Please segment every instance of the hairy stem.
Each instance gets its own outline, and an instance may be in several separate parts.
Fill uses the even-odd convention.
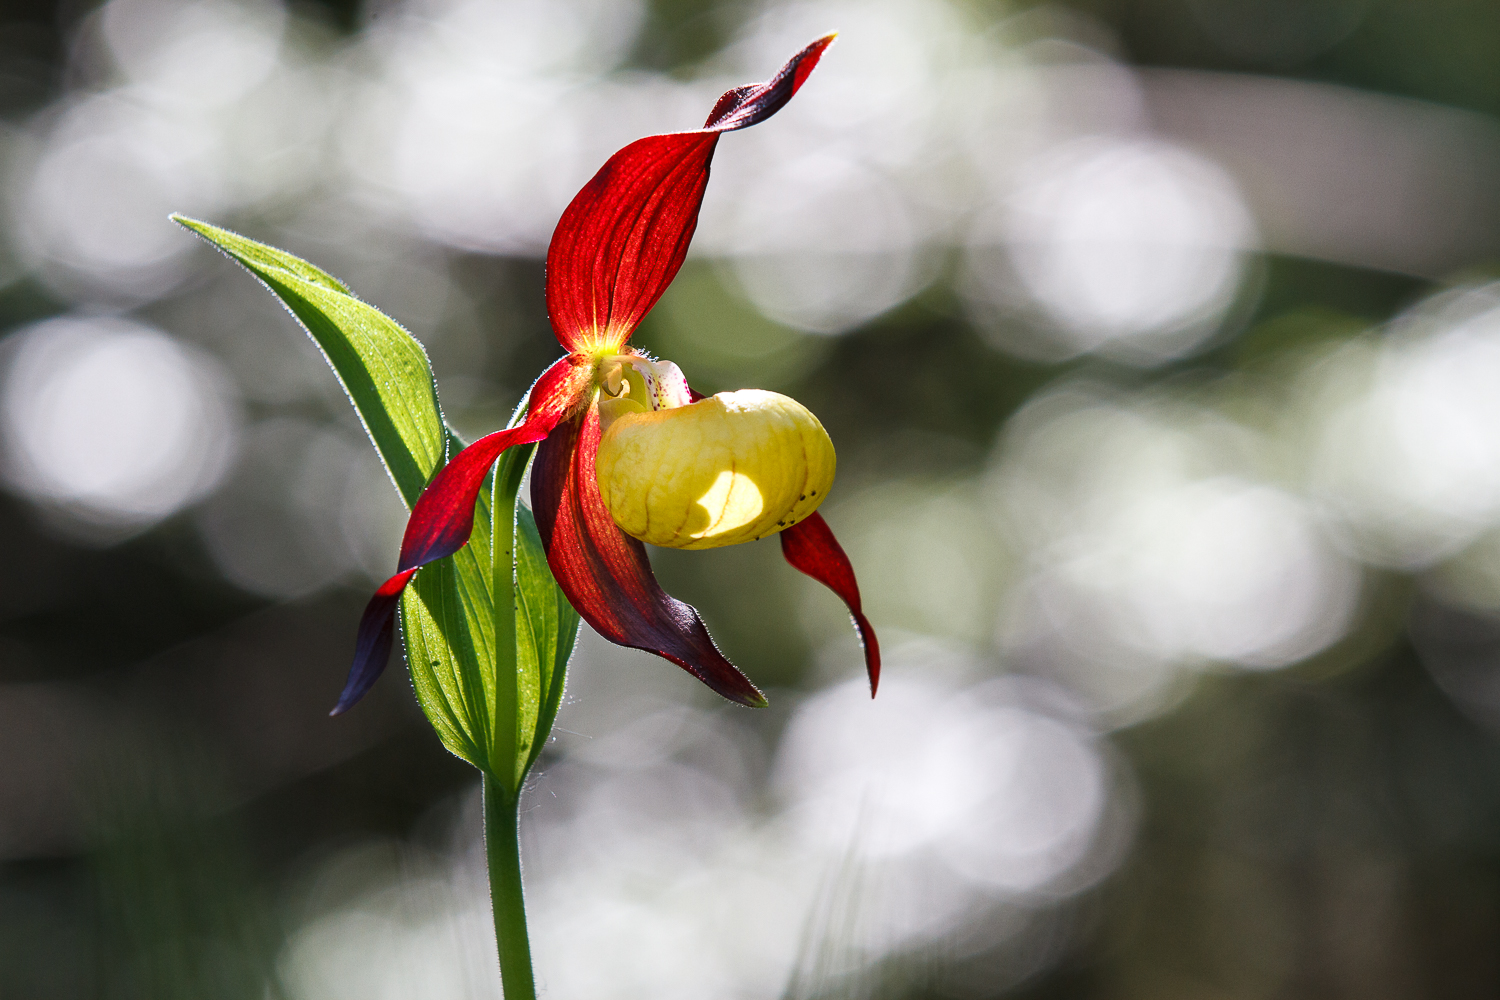
[[[535,985],[526,919],[519,848],[519,796],[510,797],[494,778],[485,774],[483,796],[486,851],[503,989],[505,1000],[535,1000]]]

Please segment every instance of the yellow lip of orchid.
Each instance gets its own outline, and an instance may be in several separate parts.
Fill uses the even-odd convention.
[[[684,405],[647,409],[632,403],[630,412],[616,411],[597,448],[596,473],[601,496],[615,523],[629,536],[655,545],[685,549],[703,549],[751,541],[790,527],[813,513],[826,496],[835,476],[836,457],[832,442],[818,419],[797,401],[778,393],[754,389],[723,393]],[[601,416],[614,402],[601,400]]]

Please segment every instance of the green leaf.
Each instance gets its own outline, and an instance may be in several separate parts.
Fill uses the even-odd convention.
[[[197,233],[257,274],[266,269],[284,272],[305,281],[323,286],[335,292],[350,293],[349,288],[343,282],[314,265],[277,248],[251,240],[227,230],[174,213],[171,220]]]
[[[515,500],[534,447],[511,449],[500,459],[493,481],[481,491],[470,543],[454,555],[425,566],[406,589],[401,604],[403,635],[413,686],[425,714],[448,750],[494,776],[512,797],[517,795],[555,717],[579,620],[551,577],[531,514]],[[346,391],[403,500],[412,507],[430,479],[463,444],[443,422],[428,358],[419,343],[393,320],[358,299],[336,278],[295,256],[201,221],[172,217],[235,259],[277,295],[318,345]]]
[[[425,713],[449,751],[485,771],[494,769],[493,737],[496,717],[495,685],[497,650],[493,629],[489,563],[492,494],[488,485],[480,494],[471,540],[458,553],[422,567],[403,595],[401,609],[408,664],[414,689]],[[455,438],[454,454],[462,447]]]
[[[493,600],[490,623],[495,648],[508,650],[510,654],[496,671],[493,685],[495,726],[491,745],[490,772],[513,799],[519,792],[525,773],[516,766],[523,748],[530,741],[535,712],[527,712],[528,694],[524,671],[518,659],[515,587],[515,527],[516,497],[527,466],[536,446],[510,449],[497,465],[493,483],[493,495],[498,499],[492,508],[489,577]],[[520,417],[519,410],[512,423]]]
[[[518,504],[516,537],[517,615],[517,650],[518,670],[522,664],[535,671],[538,694],[537,714],[530,731],[537,735],[527,753],[522,775],[535,763],[553,726],[565,687],[566,670],[580,627],[580,618],[557,586],[548,565],[545,550],[531,510]]]
[[[240,263],[280,298],[322,351],[348,395],[405,503],[411,508],[432,475],[446,462],[449,437],[439,408],[435,384],[426,353],[413,336],[381,312],[351,295],[342,283],[320,269],[285,252],[200,221],[174,216],[174,220],[195,232]]]
[[[510,602],[497,601],[492,608],[496,646],[514,645],[514,670],[496,672],[496,720],[513,720],[511,727],[497,722],[492,759],[492,772],[510,796],[518,795],[526,775],[539,756],[556,715],[564,685],[566,668],[580,620],[555,583],[530,509],[516,502],[505,505],[505,498],[515,496],[535,446],[514,450],[514,465],[502,462],[495,475],[492,539],[492,592],[498,594],[508,585],[511,590]]]

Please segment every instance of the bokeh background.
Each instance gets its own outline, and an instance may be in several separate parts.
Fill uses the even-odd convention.
[[[393,565],[403,511],[333,376],[271,295],[165,218],[178,210],[286,247],[338,275],[427,344],[450,419],[469,436],[496,427],[556,350],[543,311],[541,256],[560,209],[612,151],[641,134],[695,127],[726,87],[763,78],[814,36],[843,32],[801,94],[775,120],[722,141],[692,257],[636,341],[681,365],[701,392],[758,385],[796,395],[822,417],[840,451],[840,482],[823,510],[852,556],[889,665],[873,704],[838,600],[783,565],[775,541],[706,553],[655,553],[663,583],[701,609],[723,646],[772,696],[768,711],[735,710],[666,663],[581,637],[561,721],[527,798],[524,837],[538,974],[556,1000],[1468,998],[1500,994],[1500,24],[1489,0],[871,0],[768,4],[683,0],[4,0],[0,13],[0,995],[10,1000],[394,1000],[498,997],[473,773],[439,748],[396,667],[354,713],[330,721],[363,599]]]

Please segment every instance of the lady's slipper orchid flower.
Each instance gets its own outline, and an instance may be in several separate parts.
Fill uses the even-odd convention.
[[[566,208],[548,248],[546,298],[551,325],[566,354],[533,384],[523,421],[470,444],[436,474],[413,508],[401,548],[398,572],[379,588],[361,620],[354,663],[334,715],[347,710],[371,687],[389,657],[399,596],[420,566],[458,551],[470,537],[478,494],[490,468],[508,447],[540,442],[532,471],[532,506],[552,572],[574,609],[606,639],[665,657],[683,667],[724,697],[745,705],[764,705],[762,693],[718,650],[694,608],[667,595],[654,579],[642,542],[689,549],[735,544],[779,532],[784,556],[793,566],[830,587],[848,606],[864,651],[873,695],[879,679],[879,651],[846,556],[817,510],[834,478],[835,451],[819,421],[801,405],[780,394],[748,389],[704,398],[693,392],[676,364],[652,359],[627,345],[630,337],[680,269],[693,235],[715,147],[722,133],[758,124],[778,111],[802,85],[833,38],[830,34],[803,49],[767,83],[739,87],[721,96],[702,130],[642,138],[614,154]]]

